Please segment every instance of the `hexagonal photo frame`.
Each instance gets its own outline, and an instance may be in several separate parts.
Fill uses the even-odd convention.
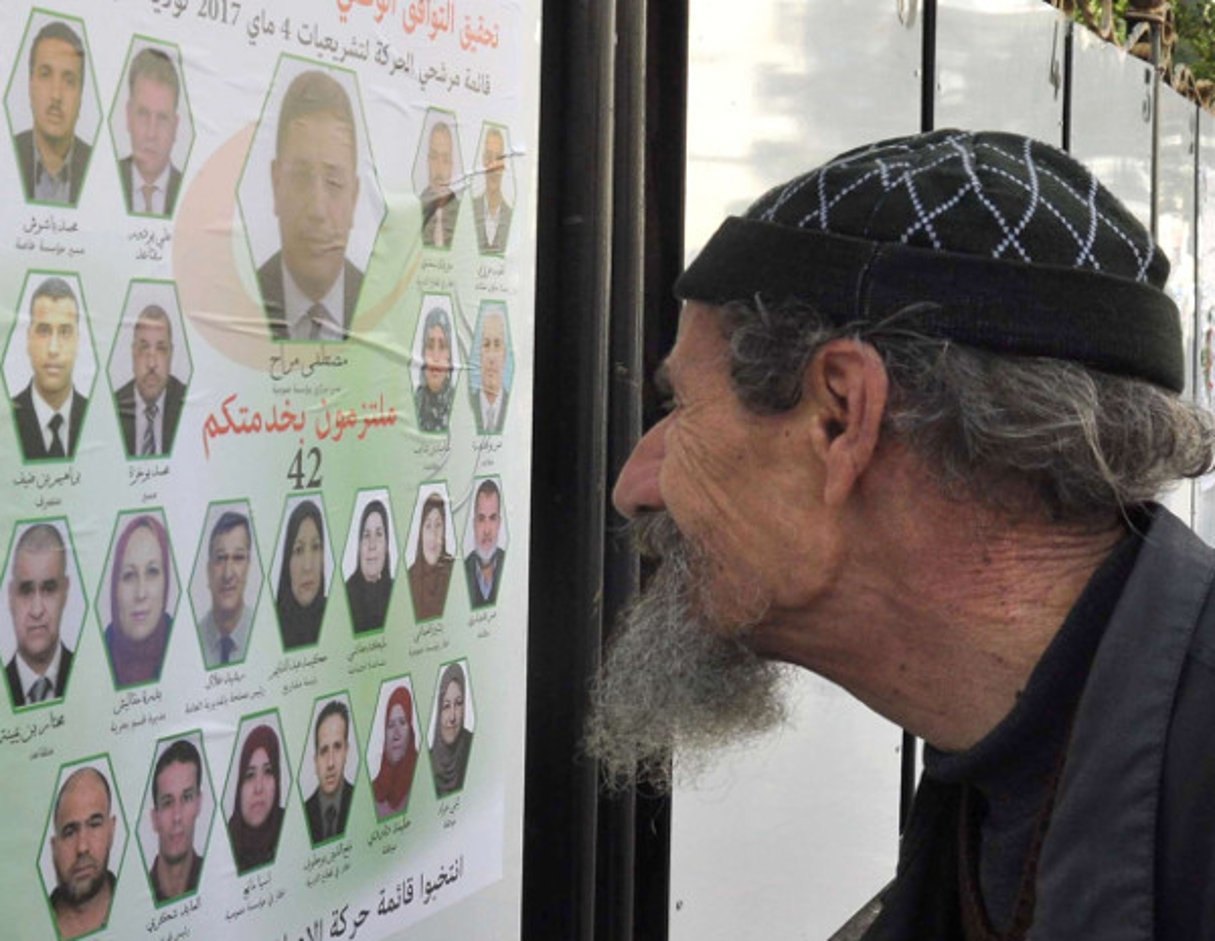
[[[455,562],[455,528],[450,499],[445,481],[422,482],[418,489],[405,546],[405,560],[411,599],[416,623],[442,618],[445,607]]]
[[[137,33],[131,39],[109,115],[110,132],[127,214],[159,218],[173,218],[195,135],[181,53],[177,44]]]
[[[359,751],[356,728],[348,690],[342,690],[316,698],[314,702],[307,741],[303,750],[297,780],[312,848],[343,838],[346,834],[359,768]]]
[[[475,610],[496,605],[505,565],[505,557],[509,542],[505,499],[500,478],[496,476],[474,478],[472,505],[466,521],[463,538],[464,567],[469,593],[471,609]]]
[[[390,493],[387,487],[359,489],[356,495],[350,526],[342,557],[341,566],[351,618],[352,630],[355,635],[379,632],[385,628],[400,558],[398,538],[393,518]]]
[[[69,208],[77,207],[92,161],[93,153],[101,123],[101,108],[84,21],[78,17],[35,7],[30,13],[21,45],[17,50],[5,94],[5,106],[25,199],[29,203]]]
[[[458,302],[450,294],[423,294],[412,346],[410,374],[419,432],[447,435],[455,396],[456,380],[462,365],[455,325],[459,322]]]
[[[4,659],[9,702],[15,711],[62,703],[67,690],[87,611],[87,602],[69,524],[65,516],[16,521],[4,564],[8,618],[0,618],[0,655]]]
[[[107,372],[125,455],[130,459],[157,459],[170,457],[192,374],[192,361],[175,282],[167,280],[135,279],[129,282],[121,320],[111,348]]]
[[[405,674],[382,681],[373,718],[367,734],[366,763],[377,823],[403,815],[407,812],[414,784],[419,756],[424,746],[411,676]]]
[[[500,300],[483,300],[479,306],[478,316],[471,347],[469,393],[478,435],[497,435],[503,432],[515,369],[515,360],[506,303]]]
[[[239,665],[246,659],[265,576],[258,547],[252,509],[247,499],[209,502],[191,575],[189,595],[204,667],[211,670]]]
[[[411,176],[421,204],[421,230],[423,247],[434,249],[449,249],[458,231],[462,202],[467,183],[459,136],[459,127],[455,112],[430,106],[426,113]]]
[[[436,797],[442,799],[458,792],[464,787],[475,728],[475,712],[467,658],[441,664],[437,672],[437,681],[428,724],[429,756]]]
[[[353,71],[283,53],[278,61],[238,186],[238,202],[270,335],[275,340],[341,341],[350,334],[368,262],[387,209],[375,167],[357,76]],[[345,158],[350,139],[345,113],[353,116],[356,159],[353,169]]]
[[[36,865],[47,900],[49,917],[60,939],[74,939],[94,933],[107,925],[123,863],[129,830],[109,756],[103,753],[61,765],[51,799]]]
[[[291,767],[281,730],[281,721],[277,708],[242,716],[223,791],[222,806],[231,851],[238,876],[272,864],[276,857],[288,796],[291,790]]]
[[[506,126],[486,121],[483,125],[477,149],[477,166],[474,172],[472,211],[479,252],[484,255],[501,255],[505,253],[510,233],[514,207],[517,200],[513,159],[515,155],[510,145],[509,131]]]
[[[136,834],[150,891],[157,908],[196,894],[204,864],[216,809],[216,801],[201,730],[195,730],[159,739],[154,750],[136,829]]]
[[[103,625],[102,638],[115,688],[120,690],[159,682],[173,631],[173,623],[181,591],[163,508],[149,507],[118,512],[95,602],[99,624]]]
[[[334,568],[322,493],[318,491],[307,491],[287,497],[279,528],[271,576],[273,596],[284,650],[289,651],[314,646],[318,643],[334,575]]]
[[[98,369],[98,363],[84,292],[77,272],[31,269],[26,274],[16,308],[17,314],[7,339],[3,364],[3,373],[17,436],[24,462],[73,460],[81,438]],[[55,413],[43,422],[42,414]]]

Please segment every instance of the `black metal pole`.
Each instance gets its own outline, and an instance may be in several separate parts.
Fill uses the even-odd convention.
[[[536,274],[534,438],[532,460],[531,560],[525,789],[522,936],[532,941],[594,941],[598,775],[594,764],[580,757],[579,746],[586,707],[586,683],[598,662],[602,639],[602,623],[607,364],[611,256],[615,2],[609,0],[544,4]]]

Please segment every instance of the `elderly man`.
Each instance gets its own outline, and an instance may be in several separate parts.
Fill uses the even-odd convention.
[[[501,521],[501,493],[496,481],[486,478],[477,488],[474,503],[473,533],[475,542],[474,550],[465,557],[465,570],[472,608],[476,609],[494,605],[500,587],[505,551],[499,544]]]
[[[117,819],[112,811],[111,786],[106,777],[92,767],[84,767],[71,773],[59,791],[54,807],[51,852],[57,883],[49,898],[60,939],[71,939],[94,932],[105,926],[113,899],[116,877],[107,867]]]
[[[152,782],[153,803],[149,810],[150,823],[158,841],[158,850],[149,872],[149,881],[156,903],[171,901],[197,890],[203,861],[195,848],[195,827],[201,809],[202,793],[202,759],[197,747],[188,739],[178,739],[163,750],[155,764]]]
[[[37,523],[23,530],[16,543],[8,588],[9,610],[17,645],[17,651],[6,666],[6,677],[14,708],[59,700],[64,696],[72,665],[73,653],[61,640],[61,622],[68,595],[67,554],[63,538],[56,526],[46,523]]]
[[[427,155],[428,184],[420,195],[422,207],[422,236],[423,244],[430,247],[449,248],[457,221],[460,207],[460,196],[451,188],[455,168],[454,139],[451,126],[442,120],[434,124],[429,135]]]
[[[1181,398],[1185,374],[1178,311],[1162,289],[1169,265],[1144,228],[1084,168],[1060,151],[1014,135],[941,131],[864,147],[769,192],[740,217],[727,220],[675,285],[685,302],[677,342],[663,369],[674,408],[638,445],[616,484],[615,505],[640,523],[644,547],[664,560],[618,637],[599,679],[588,743],[617,781],[640,768],[659,778],[670,745],[707,746],[779,719],[778,661],[816,671],[926,741],[925,773],[901,849],[900,867],[866,939],[1024,938],[1177,939],[1211,936],[1215,855],[1209,818],[1215,771],[1208,735],[1215,696],[1215,554],[1152,498],[1169,482],[1209,470],[1215,438],[1209,416]]]
[[[297,74],[288,87],[279,110],[275,157],[270,165],[274,212],[278,219],[282,247],[258,270],[258,282],[274,339],[344,340],[348,333],[364,274],[345,257],[359,192],[357,133],[351,101],[343,86],[325,71],[311,70]]]
[[[44,25],[35,36],[29,55],[29,95],[34,127],[16,135],[15,142],[24,191],[28,200],[75,207],[78,201],[91,154],[91,146],[75,134],[85,83],[85,49],[78,34],[62,21],[53,21]]]
[[[76,296],[68,282],[58,277],[50,277],[41,282],[32,295],[26,343],[32,377],[31,382],[11,402],[23,455],[28,460],[61,459],[74,457],[89,399],[76,390],[73,383],[73,373],[79,345],[80,312]]]
[[[345,832],[353,793],[353,786],[345,777],[345,769],[349,746],[349,710],[343,701],[336,699],[327,702],[318,715],[314,729],[314,761],[318,787],[305,801],[305,812],[311,840],[314,846],[322,842],[342,836]]]
[[[146,306],[139,314],[134,327],[131,349],[133,378],[115,392],[115,401],[127,457],[146,456],[163,456],[171,450],[185,397],[185,385],[170,373],[173,354],[172,325],[164,309],[155,304]]]
[[[242,662],[246,657],[254,612],[244,599],[251,562],[252,540],[249,519],[244,513],[229,510],[222,513],[215,523],[209,536],[206,569],[211,606],[198,625],[205,665],[208,669]]]
[[[505,386],[505,378],[507,358],[507,335],[504,304],[494,303],[486,307],[482,318],[477,366],[480,387],[476,387],[474,415],[478,434],[500,434],[503,428],[509,391]]]
[[[502,131],[491,127],[485,135],[482,153],[482,166],[484,173],[484,193],[473,198],[473,214],[480,253],[501,254],[505,251],[512,215],[512,207],[504,198],[502,191],[505,163],[505,143]]]
[[[126,119],[132,153],[119,161],[120,178],[128,213],[168,216],[173,214],[182,179],[181,171],[170,162],[179,122],[180,81],[177,71],[168,54],[157,48],[146,47],[133,56],[128,73],[129,95],[126,108]]]

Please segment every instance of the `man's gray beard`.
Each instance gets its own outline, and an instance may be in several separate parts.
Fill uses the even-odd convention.
[[[63,898],[74,907],[78,907],[95,898],[107,882],[108,872],[108,865],[102,865],[97,876],[80,886],[73,884],[71,880],[64,880],[60,874],[58,887]]]
[[[786,718],[781,692],[782,666],[759,658],[738,639],[765,613],[762,599],[755,599],[744,624],[717,624],[708,598],[707,563],[699,549],[683,536],[666,513],[652,513],[634,520],[631,526],[640,551],[662,560],[644,591],[622,615],[591,688],[591,707],[584,742],[588,754],[600,762],[608,790],[625,788],[640,779],[662,792],[671,789],[671,750],[678,745],[681,780],[694,778],[708,763],[712,749],[768,730]]]

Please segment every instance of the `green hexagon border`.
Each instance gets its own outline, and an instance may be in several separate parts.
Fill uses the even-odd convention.
[[[328,554],[335,580],[339,580],[340,569],[332,554],[332,527],[329,520],[329,515],[325,505],[323,488],[315,488],[289,492],[284,499],[283,508],[274,532],[274,547],[270,557],[266,578],[269,595],[273,602],[275,620],[278,630],[281,650],[284,655],[295,654],[314,649],[320,645],[326,621],[331,617],[332,582],[326,587],[326,602],[316,642],[295,647],[288,649],[283,642],[283,629],[278,613],[278,600],[275,594],[273,563],[279,555],[280,539],[285,539],[286,533],[284,527],[288,514],[287,508],[291,501],[315,496],[318,500],[322,517],[328,537],[324,541],[325,550]]]
[[[348,710],[348,737],[352,738],[356,757],[355,781],[350,782],[352,787],[350,812],[352,816],[364,757],[358,749],[358,733],[352,700],[352,693],[348,687],[315,697],[307,731],[308,739],[314,736],[319,704],[342,698]],[[299,763],[296,772],[293,790],[298,794],[301,808],[305,807],[308,796],[303,793],[301,782],[308,749],[306,742],[301,748]],[[305,831],[310,845],[313,850],[348,838],[346,832],[313,843],[308,829],[305,809]],[[352,821],[347,819],[347,831]]]

